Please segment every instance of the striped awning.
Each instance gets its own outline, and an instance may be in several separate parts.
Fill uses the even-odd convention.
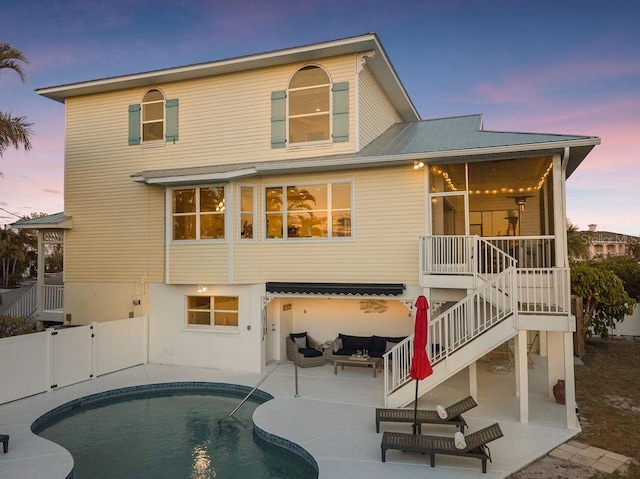
[[[266,282],[266,293],[295,294],[339,295],[359,295],[395,296],[402,295],[405,289],[405,285],[400,283],[318,283],[284,282]]]

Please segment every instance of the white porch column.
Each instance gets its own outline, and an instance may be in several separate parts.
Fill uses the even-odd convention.
[[[528,423],[529,417],[528,371],[527,350],[527,330],[520,330],[514,339],[515,347],[515,352],[516,390],[516,394],[520,399],[520,422],[524,423]]]
[[[541,331],[540,330],[539,335],[540,356],[545,357],[548,355],[547,350],[548,345],[547,344],[547,331]]]
[[[44,240],[45,232],[42,230],[38,230],[38,239],[37,262],[37,275],[36,298],[36,311],[40,312],[44,310],[44,295],[45,273],[45,263]]]
[[[553,201],[554,223],[555,248],[556,266],[561,268],[567,265],[566,259],[567,255],[566,248],[566,196],[565,184],[566,174],[565,166],[562,165],[562,160],[561,155],[557,154],[553,156]],[[566,149],[565,156],[568,155],[568,149]]]
[[[576,407],[575,390],[574,358],[573,349],[573,332],[563,332],[564,346],[565,386],[565,399],[567,419],[567,428],[572,429],[577,427]]]
[[[478,398],[478,392],[477,369],[477,361],[475,361],[468,366],[469,370],[469,393],[477,402]]]
[[[548,355],[548,395],[550,398],[554,398],[553,391],[553,387],[559,379],[565,379],[565,354],[564,347],[563,332],[551,331],[547,331]]]

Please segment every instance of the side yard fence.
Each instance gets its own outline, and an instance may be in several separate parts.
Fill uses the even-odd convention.
[[[41,332],[0,339],[0,404],[8,402],[91,379],[99,376],[147,362],[147,317],[138,317],[73,327],[56,329],[51,328]]]

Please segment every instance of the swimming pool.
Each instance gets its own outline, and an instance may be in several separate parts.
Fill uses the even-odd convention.
[[[163,383],[115,390],[80,398],[65,404],[40,417],[32,426],[33,432],[66,448],[74,458],[73,479],[154,478],[182,479],[239,478],[278,478],[313,479],[318,477],[317,465],[311,456],[299,446],[254,427],[252,417],[255,407],[273,397],[259,390],[229,419],[229,414],[251,389],[243,386],[220,383]]]

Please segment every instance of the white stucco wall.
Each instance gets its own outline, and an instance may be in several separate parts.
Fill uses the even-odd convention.
[[[400,300],[390,297],[368,298],[290,298],[293,321],[292,326],[294,332],[300,332],[307,331],[309,335],[320,343],[335,339],[339,333],[363,336],[406,336],[412,334],[414,325],[413,315]],[[369,301],[374,301],[385,310],[381,312],[364,312],[367,305],[375,305]]]
[[[195,330],[185,327],[185,318],[186,312],[185,299],[186,295],[196,295],[197,286],[187,285],[150,284],[149,289],[150,306],[149,311],[149,363],[158,364],[260,372],[264,363],[261,333],[261,299],[264,294],[264,285],[228,285],[208,287],[207,295],[230,295],[239,297],[239,328],[234,331]]]

